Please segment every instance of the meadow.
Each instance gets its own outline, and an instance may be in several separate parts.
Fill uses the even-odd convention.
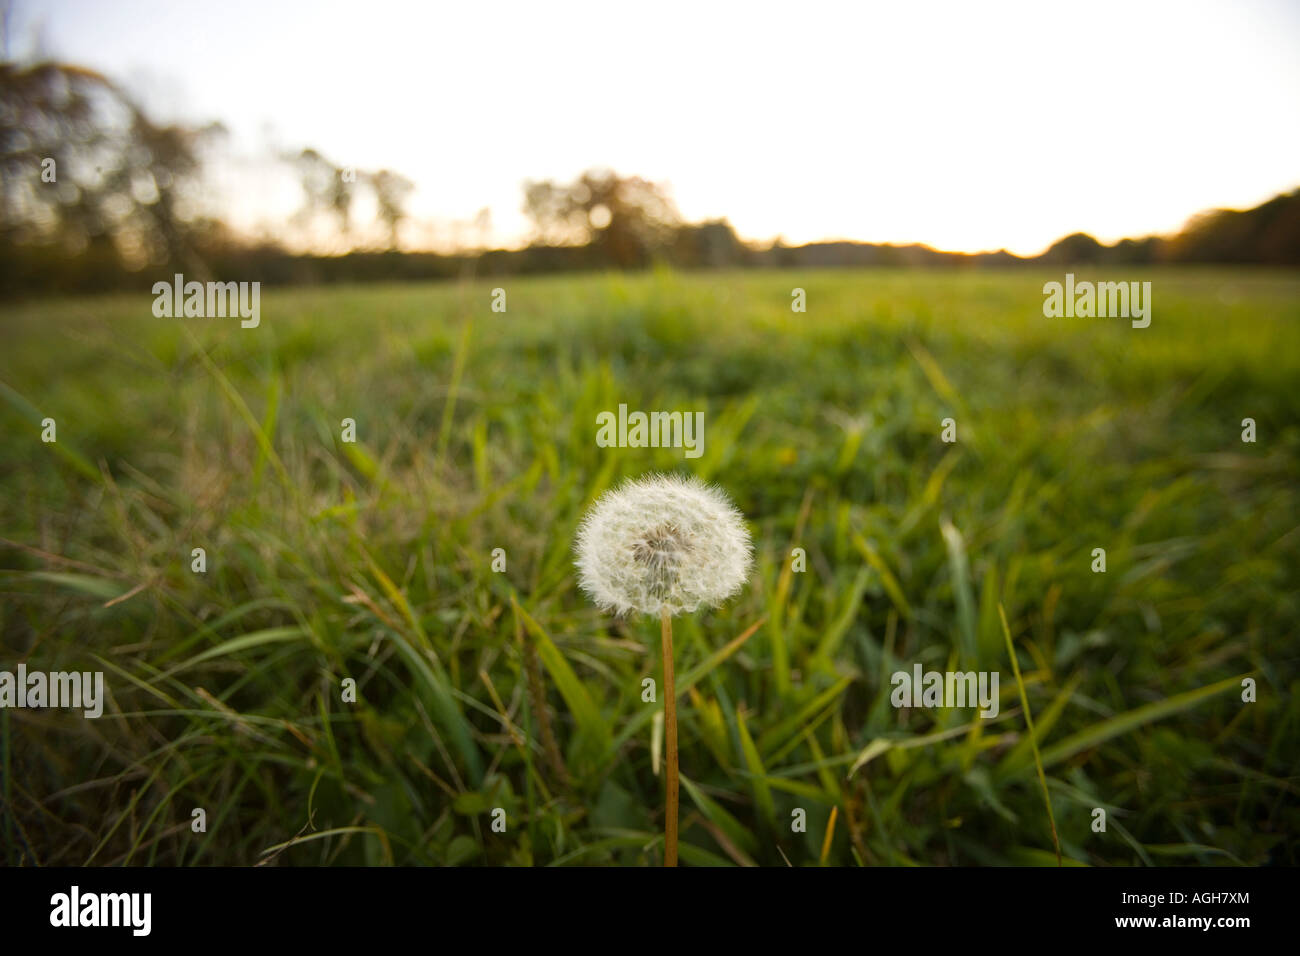
[[[107,698],[99,720],[64,709],[0,709],[4,864],[657,865],[663,851],[661,704],[643,701],[643,680],[659,679],[658,620],[605,616],[577,588],[571,547],[583,510],[624,477],[679,470],[720,484],[743,512],[755,539],[756,570],[739,599],[676,622],[683,865],[1057,865],[1054,831],[1066,866],[1297,864],[1297,626],[1300,622],[1300,275],[1256,270],[1167,268],[1079,278],[1150,280],[1153,321],[1043,317],[1043,272],[847,271],[607,275],[262,291],[260,326],[244,330],[237,319],[155,319],[146,276],[137,295],[8,303],[0,320],[0,669],[103,671]],[[1000,672],[999,713],[890,706],[890,674],[915,667]],[[620,407],[704,412],[704,451],[598,446],[597,417]],[[791,312],[793,288],[806,290],[807,312]],[[56,420],[57,442],[41,441],[44,418]],[[507,290],[506,312],[490,310],[496,287]]]

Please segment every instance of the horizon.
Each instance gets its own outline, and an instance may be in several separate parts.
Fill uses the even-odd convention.
[[[91,67],[120,82],[162,122],[223,122],[230,136],[212,180],[212,201],[235,231],[251,238],[283,237],[302,200],[297,180],[267,157],[312,146],[340,165],[392,169],[415,182],[400,248],[404,251],[523,247],[532,238],[521,206],[525,179],[569,180],[589,168],[608,168],[666,185],[686,222],[726,219],[747,244],[844,242],[923,246],[946,253],[1040,255],[1057,240],[1081,231],[1104,243],[1176,233],[1190,218],[1213,209],[1248,209],[1300,186],[1292,157],[1300,153],[1300,129],[1288,120],[1300,89],[1300,9],[1272,0],[1218,7],[1207,4],[1067,5],[1048,10],[1009,0],[975,12],[950,4],[856,10],[848,23],[833,23],[834,7],[815,3],[789,24],[767,8],[734,23],[716,9],[691,7],[689,34],[675,27],[677,6],[611,22],[597,5],[569,3],[558,9],[400,10],[417,21],[395,31],[399,7],[377,0],[361,16],[341,2],[261,8],[245,0],[210,8],[133,0],[108,7],[81,0],[16,5],[9,54],[48,57]],[[295,251],[342,252],[358,246],[314,236]],[[345,45],[333,38],[341,19],[349,24]],[[992,22],[977,48],[965,41]]]

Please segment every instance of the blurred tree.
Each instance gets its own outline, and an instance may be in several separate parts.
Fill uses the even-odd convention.
[[[604,262],[619,267],[645,266],[672,242],[682,219],[664,187],[639,177],[623,177],[610,170],[588,170],[571,184],[558,184],[551,180],[525,182],[525,212],[533,221],[537,238],[547,245],[591,244],[596,247]]]
[[[1244,211],[1221,209],[1209,211],[1193,217],[1178,234],[1167,242],[1167,258],[1173,261],[1196,262],[1252,262],[1276,265],[1300,265],[1300,189],[1278,196],[1256,207]]]
[[[337,166],[313,148],[306,148],[288,158],[298,171],[304,194],[304,204],[294,218],[300,225],[310,228],[322,213],[335,219],[340,233],[345,237],[351,232],[351,209],[357,177],[355,169]]]
[[[311,233],[322,218],[333,220],[340,239],[351,246],[353,237],[352,207],[362,189],[368,189],[373,195],[376,207],[376,217],[387,235],[387,249],[396,250],[401,223],[407,218],[406,203],[415,186],[408,178],[388,169],[372,172],[337,165],[314,148],[305,148],[298,153],[285,156],[298,172],[304,195],[303,205],[293,217],[297,225]],[[310,236],[313,245],[322,237],[317,233]]]
[[[1127,264],[1145,265],[1159,262],[1164,254],[1165,240],[1157,236],[1150,236],[1140,239],[1123,239],[1108,250],[1107,261],[1116,264]]]
[[[398,245],[398,231],[402,220],[406,218],[405,204],[414,187],[413,183],[404,177],[389,170],[385,169],[370,175],[368,179],[376,197],[379,218],[388,232],[389,238],[389,249],[396,249]]]
[[[64,254],[103,259],[108,250],[130,268],[169,261],[200,267],[193,241],[200,217],[199,175],[201,146],[206,138],[225,132],[218,124],[197,128],[153,123],[122,89],[95,71],[52,61],[29,65],[3,61],[0,68],[0,242],[7,248],[26,245],[59,246]]]
[[[1044,262],[1065,265],[1096,263],[1102,261],[1106,248],[1092,236],[1085,233],[1074,233],[1054,242],[1041,258]]]
[[[750,257],[750,250],[739,238],[726,218],[695,224],[684,224],[677,228],[672,247],[672,259],[675,264],[683,267],[730,268],[747,264]]]

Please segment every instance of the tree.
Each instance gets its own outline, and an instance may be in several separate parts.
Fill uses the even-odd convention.
[[[106,246],[121,262],[136,267],[164,261],[197,262],[193,241],[200,214],[197,191],[202,143],[225,130],[217,124],[199,128],[154,123],[122,89],[94,70],[50,61],[27,65],[3,61],[0,66],[0,242],[7,247],[23,245],[59,245],[75,255]]]
[[[386,169],[370,175],[368,179],[376,197],[379,218],[389,233],[389,249],[396,249],[398,244],[398,232],[401,221],[406,217],[405,204],[415,185],[411,181],[396,173]]]
[[[1067,265],[1080,264],[1094,264],[1103,260],[1105,249],[1092,235],[1084,233],[1074,233],[1055,242],[1041,257],[1044,262]]]
[[[323,217],[334,220],[340,238],[347,242],[352,239],[352,206],[361,189],[368,189],[373,195],[376,206],[376,218],[387,234],[388,249],[397,249],[400,224],[407,218],[405,204],[415,186],[408,178],[388,169],[371,172],[337,165],[314,148],[305,148],[296,154],[289,154],[284,158],[296,168],[304,193],[304,202],[294,218],[298,226],[309,229]]]
[[[1223,209],[1212,210],[1195,216],[1167,243],[1167,256],[1171,261],[1194,262],[1252,262],[1292,266],[1300,264],[1300,189],[1287,194],[1280,195],[1256,207],[1244,211]]]
[[[335,219],[341,236],[347,237],[351,230],[351,207],[357,177],[355,171],[338,166],[314,149],[305,147],[299,154],[288,157],[298,171],[304,194],[304,204],[295,217],[299,224],[309,227],[322,214]]]
[[[610,170],[588,170],[572,183],[558,184],[551,180],[525,182],[525,212],[533,221],[537,239],[548,245],[595,245],[606,263],[621,267],[644,266],[670,245],[681,220],[675,206],[664,187],[639,177],[623,177]]]

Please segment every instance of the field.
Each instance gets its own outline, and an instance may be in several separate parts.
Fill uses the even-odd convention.
[[[1296,694],[1300,532],[1300,276],[1258,271],[1156,270],[1124,276],[1153,282],[1152,325],[1138,330],[1122,319],[1043,317],[1043,274],[895,271],[622,275],[262,291],[260,327],[242,330],[237,319],[155,319],[146,278],[140,295],[9,304],[0,320],[0,669],[103,671],[106,701],[99,720],[69,709],[0,709],[4,863],[15,864],[658,864],[663,854],[659,703],[643,702],[643,679],[660,679],[657,620],[612,620],[577,590],[571,545],[579,518],[599,492],[647,471],[688,471],[725,487],[749,521],[758,560],[749,586],[725,608],[676,619],[682,790],[683,865],[1057,865],[1053,821],[1065,865],[1298,864],[1300,715]],[[705,412],[704,454],[687,460],[680,449],[597,447],[596,416],[619,407]],[[914,667],[1000,673],[1000,713],[890,706],[891,674]],[[790,311],[793,288],[806,289],[807,313]],[[494,287],[506,289],[507,311],[491,311]],[[55,419],[57,441],[42,442],[44,418]]]

